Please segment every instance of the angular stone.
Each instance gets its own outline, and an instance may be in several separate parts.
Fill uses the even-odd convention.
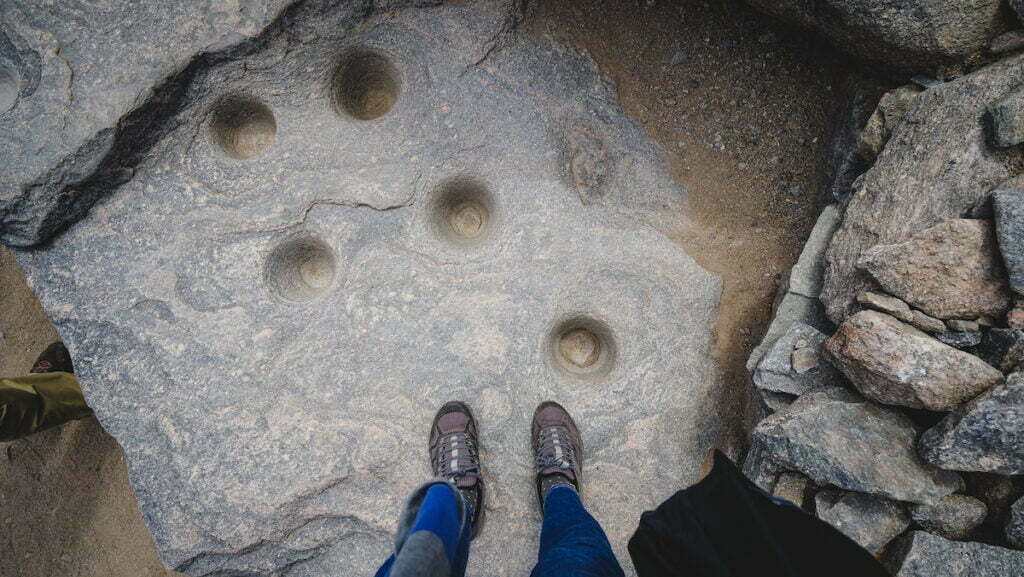
[[[773,492],[780,476],[784,471],[780,465],[771,459],[764,444],[759,442],[755,439],[748,451],[743,463],[742,470],[744,475],[763,490],[769,493]]]
[[[836,385],[842,382],[842,377],[828,361],[821,357],[821,347],[827,337],[815,328],[800,322],[794,322],[763,358],[754,373],[753,378],[755,386],[769,391],[800,395],[815,388],[825,385]],[[794,360],[801,364],[796,366]]]
[[[1011,506],[1009,517],[1004,532],[1008,542],[1012,546],[1018,549],[1024,549],[1024,498],[1020,498]]]
[[[980,316],[1002,316],[1009,308],[1011,296],[999,258],[992,227],[988,221],[968,219],[952,219],[918,233],[901,243],[877,246],[865,252],[858,265],[869,273],[888,292],[900,298],[912,306],[938,318],[951,319],[976,318]]]
[[[951,541],[924,531],[913,531],[896,542],[893,547],[899,550],[894,556],[898,567],[897,577],[1006,577],[1024,574],[1024,553],[1000,547],[974,542]]]
[[[825,315],[823,306],[819,299],[807,297],[786,291],[774,311],[773,318],[760,344],[752,350],[746,364],[747,371],[752,374],[765,354],[793,323],[800,322],[825,332],[833,330],[831,323]]]
[[[995,224],[999,247],[1006,269],[1011,287],[1017,294],[1024,295],[1024,190],[1018,188],[998,190],[993,194],[992,199],[995,218]]]
[[[971,320],[951,319],[946,322],[950,330],[954,332],[977,332],[981,329],[977,320]]]
[[[987,144],[983,119],[986,105],[1024,83],[1024,55],[1017,55],[919,94],[874,165],[865,175],[863,184],[852,197],[826,254],[825,280],[821,297],[831,320],[838,324],[852,311],[856,294],[878,286],[867,273],[857,269],[856,264],[865,251],[879,244],[899,243],[915,233],[949,219],[961,217],[974,203],[1011,175],[999,153]]]
[[[982,501],[986,506],[989,513],[986,523],[1002,520],[1012,504],[1024,494],[1024,479],[997,474],[973,472],[963,474],[967,487],[965,493]]]
[[[806,476],[795,472],[788,471],[780,474],[778,480],[773,488],[772,493],[776,496],[789,501],[802,508],[806,508],[806,504],[807,494],[813,486],[813,482]]]
[[[712,332],[722,283],[659,230],[682,218],[687,194],[672,182],[662,152],[620,107],[614,89],[588,54],[546,36],[510,33],[509,2],[468,2],[423,9],[387,2],[298,2],[274,26],[227,54],[204,58],[177,77],[173,93],[182,97],[148,109],[158,143],[122,184],[107,182],[106,200],[49,244],[16,256],[73,355],[85,393],[103,426],[123,447],[130,477],[163,562],[193,576],[371,575],[393,547],[393,530],[403,498],[430,475],[423,444],[435,411],[446,400],[465,399],[480,419],[492,505],[503,509],[471,554],[488,575],[526,575],[536,560],[536,503],[523,495],[524,432],[537,402],[557,398],[586,426],[589,508],[602,522],[621,559],[636,516],[701,477],[702,460],[718,434],[718,398],[724,388],[713,352]],[[200,2],[187,10],[170,2],[179,19],[202,22],[211,12],[229,18],[250,3]],[[119,41],[121,28],[89,26],[77,51]],[[101,65],[84,78],[112,86],[123,66]],[[567,353],[560,337],[578,329],[585,333]],[[623,493],[622,472],[635,471],[636,483]],[[47,146],[26,128],[23,134],[32,147]],[[116,11],[134,21],[127,3]]]
[[[1010,310],[1007,314],[1006,320],[1008,328],[1015,329],[1024,329],[1024,300],[1018,299],[1015,303],[1014,308]]]
[[[962,487],[962,480],[954,473],[937,469],[923,462],[914,451],[915,427],[907,417],[899,412],[871,404],[851,391],[833,387],[810,392],[798,398],[790,407],[763,420],[754,430],[753,440],[763,445],[764,456],[784,468],[801,472],[820,485],[831,484],[844,489],[877,495],[897,500],[921,503],[933,503]]]
[[[837,205],[833,204],[824,208],[820,214],[802,250],[798,260],[790,272],[789,283],[789,291],[796,294],[811,298],[819,298],[823,281],[824,269],[824,254],[834,232],[841,222],[842,216]]]
[[[1005,31],[1006,26],[1000,14],[1001,2],[994,0],[917,0],[913,2],[894,2],[886,0],[824,0],[814,3],[795,0],[749,0],[752,5],[781,19],[822,35],[838,48],[885,70],[906,73],[928,71],[939,65],[956,63],[982,51],[994,37]]]
[[[986,331],[979,344],[972,352],[992,366],[1008,374],[1024,362],[1024,329],[1010,329],[994,328]]]
[[[947,328],[945,323],[941,319],[937,319],[920,311],[914,310],[913,309],[911,319],[907,322],[916,328],[929,333],[938,333],[945,332]]]
[[[869,308],[886,313],[904,322],[911,323],[914,319],[914,315],[908,304],[900,299],[886,294],[873,291],[863,291],[857,295],[857,302]]]
[[[1024,142],[1024,89],[1018,89],[1009,93],[997,101],[989,105],[987,118],[991,132],[990,136],[994,145],[1003,148],[1014,146]]]
[[[858,138],[857,147],[860,157],[869,162],[873,162],[888,141],[894,129],[902,120],[917,96],[922,90],[913,84],[901,86],[886,93],[880,99],[877,107],[865,125]]]
[[[960,332],[946,331],[948,332],[938,333],[934,335],[936,339],[945,344],[960,349],[967,349],[979,345],[982,340],[982,336],[980,332]]]
[[[1001,35],[995,38],[992,42],[989,49],[994,54],[1001,54],[1018,50],[1024,47],[1024,31],[1020,30],[1012,30]],[[1018,0],[1011,0],[1012,3]]]
[[[922,529],[945,538],[955,540],[967,539],[971,532],[984,522],[988,511],[985,503],[975,498],[965,495],[954,494],[945,497],[935,505],[911,505],[910,510],[911,517]]]
[[[886,545],[909,527],[910,520],[903,505],[885,498],[862,493],[827,490],[818,493],[815,498],[817,516],[845,534],[873,554],[879,554]]]
[[[991,472],[1007,475],[1024,473],[1024,373],[1015,373],[1008,378],[1006,383],[997,386],[959,408],[923,434],[918,444],[921,456],[934,465],[948,470]]]
[[[977,357],[944,344],[924,333],[887,315],[873,311],[863,311],[848,318],[825,343],[826,355],[862,394],[880,403],[947,412],[1003,380],[1003,375]]]

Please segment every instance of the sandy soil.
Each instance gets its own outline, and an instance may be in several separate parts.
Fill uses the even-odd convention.
[[[735,0],[666,2],[579,0],[545,0],[528,25],[532,33],[560,36],[589,51],[618,86],[621,103],[669,153],[675,179],[690,190],[690,216],[697,226],[677,232],[676,239],[700,264],[724,277],[725,286],[717,332],[719,358],[728,383],[723,419],[735,427],[721,444],[732,445],[742,438],[740,432],[747,390],[743,362],[767,325],[773,295],[784,272],[793,264],[815,218],[814,193],[818,182],[817,159],[829,117],[844,92],[847,75],[833,51],[802,36],[766,27],[764,20]],[[7,577],[91,576],[130,577],[173,575],[161,566],[129,485],[121,449],[92,418],[0,447],[0,548],[0,575]],[[6,249],[0,255],[0,375],[25,373],[42,348],[57,336]]]

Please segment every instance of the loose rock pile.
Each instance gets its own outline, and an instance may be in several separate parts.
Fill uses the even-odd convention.
[[[854,183],[852,191],[824,210],[777,306],[775,321],[747,364],[767,415],[755,428],[744,469],[760,486],[809,509],[885,560],[900,577],[1024,574],[1024,423],[1024,179],[1018,178],[1024,136],[1024,55],[989,64],[967,75],[927,88],[908,84],[886,94],[861,132],[855,155],[870,168]],[[858,35],[881,33],[868,24],[845,32]],[[871,2],[842,3],[847,13],[865,9]],[[974,15],[985,15],[981,2],[971,3]],[[1014,50],[1009,39],[1001,37],[1001,51]],[[930,2],[935,10],[955,3]],[[823,22],[801,23],[822,29]]]

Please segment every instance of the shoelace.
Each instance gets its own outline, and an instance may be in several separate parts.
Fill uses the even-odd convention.
[[[553,426],[542,429],[538,435],[537,450],[535,461],[538,472],[550,467],[572,471],[575,460],[575,449],[568,430],[565,426]]]
[[[438,475],[454,483],[457,478],[468,477],[480,478],[479,465],[475,446],[466,432],[459,432],[446,435],[440,439]]]

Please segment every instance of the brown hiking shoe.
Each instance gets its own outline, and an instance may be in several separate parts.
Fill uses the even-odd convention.
[[[472,507],[473,513],[471,537],[475,537],[482,525],[484,514],[484,499],[478,448],[478,439],[477,426],[468,406],[460,401],[450,401],[441,407],[434,419],[429,442],[429,453],[434,475],[447,480],[455,485]]]
[[[73,366],[70,355],[64,344],[60,340],[49,345],[40,355],[30,371],[30,373],[38,373],[61,372],[73,373]]]
[[[581,475],[581,467],[583,455],[583,447],[578,428],[569,413],[560,405],[552,401],[546,401],[538,406],[534,414],[531,430],[531,442],[534,451],[537,474],[536,479],[537,489],[542,508],[546,493],[556,486],[569,486],[578,492]]]

